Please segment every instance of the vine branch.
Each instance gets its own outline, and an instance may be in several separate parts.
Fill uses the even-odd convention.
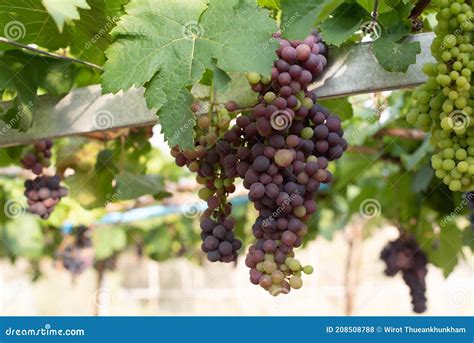
[[[401,138],[411,140],[422,141],[426,137],[426,133],[420,130],[414,129],[393,128],[390,128],[386,129],[381,129],[380,131],[376,133],[374,137],[388,136]]]
[[[409,19],[414,20],[416,20],[423,12],[426,8],[431,2],[431,0],[419,0],[418,2],[412,10],[409,16]]]
[[[103,71],[102,67],[93,63],[74,58],[61,55],[40,49],[24,44],[14,41],[8,39],[0,36],[0,43],[2,43],[23,49],[39,54],[47,56],[53,58],[67,61],[84,65],[91,68],[101,71]]]

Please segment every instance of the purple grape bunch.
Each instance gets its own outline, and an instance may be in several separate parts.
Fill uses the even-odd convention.
[[[24,194],[27,199],[28,207],[27,212],[37,215],[43,219],[48,219],[56,206],[62,198],[68,195],[68,189],[60,185],[60,177],[56,175],[54,176],[43,175],[44,169],[51,165],[50,159],[52,155],[51,150],[53,144],[50,139],[43,139],[34,144],[33,149],[24,155],[20,162],[24,168],[33,172],[37,177],[32,180],[26,180],[24,184],[25,188]]]
[[[404,281],[410,289],[410,293],[412,300],[413,311],[417,313],[421,313],[425,312],[427,308],[426,288],[426,283],[425,279],[427,274],[427,258],[415,240],[411,237],[401,237],[388,243],[381,252],[381,258],[386,264],[385,274],[392,277],[401,272]]]

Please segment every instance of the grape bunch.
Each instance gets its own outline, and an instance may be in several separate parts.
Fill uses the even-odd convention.
[[[435,0],[434,5],[440,7],[437,16],[438,24],[435,30],[436,37],[433,41],[431,51],[436,60],[436,63],[427,63],[422,70],[428,77],[427,82],[416,90],[413,95],[415,106],[407,115],[407,122],[420,128],[425,131],[431,131],[432,136],[431,142],[435,149],[435,153],[432,157],[431,161],[437,177],[441,179],[453,191],[469,191],[474,189],[474,125],[473,121],[474,91],[471,74],[474,70],[474,63],[472,7],[467,0]]]
[[[234,237],[233,231],[235,222],[231,215],[232,206],[227,196],[235,191],[235,179],[237,173],[234,167],[237,161],[235,154],[236,148],[228,141],[233,140],[238,145],[240,140],[229,127],[231,119],[229,112],[226,108],[221,108],[216,116],[212,117],[207,114],[199,116],[197,123],[195,148],[182,151],[177,146],[171,150],[171,154],[175,157],[175,161],[178,166],[187,166],[190,171],[197,173],[196,181],[204,187],[198,192],[198,196],[207,203],[208,207],[201,216],[200,220],[202,244],[200,249],[207,254],[208,260],[212,262],[231,262],[236,260],[238,250],[242,247],[242,242]],[[235,103],[229,102],[225,107],[235,110]]]
[[[388,243],[381,253],[381,258],[386,264],[385,275],[393,277],[399,272],[402,272],[403,279],[409,288],[414,312],[419,313],[425,312],[427,308],[426,304],[427,300],[425,295],[426,289],[425,279],[427,272],[427,258],[414,239],[410,238],[399,238]]]
[[[253,90],[260,93],[259,102],[251,114],[238,117],[235,125],[242,131],[245,143],[237,151],[238,162],[236,169],[243,182],[244,187],[249,190],[249,197],[259,215],[252,228],[256,241],[249,249],[245,262],[250,269],[250,282],[259,285],[273,295],[286,294],[291,288],[298,289],[302,287],[302,273],[310,274],[314,269],[310,266],[302,266],[299,260],[295,259],[293,249],[302,245],[304,237],[308,231],[306,224],[311,216],[316,210],[315,194],[321,183],[330,183],[333,175],[327,170],[328,161],[340,158],[347,147],[347,143],[344,139],[340,119],[316,103],[316,96],[307,90],[308,86],[323,70],[327,63],[325,55],[327,50],[318,33],[314,32],[303,41],[288,41],[276,35],[281,47],[277,50],[278,60],[274,63],[271,79],[267,80],[254,73],[247,74]]]
[[[80,274],[93,265],[94,259],[94,252],[92,240],[92,230],[85,226],[78,226],[73,229],[72,233],[65,238],[64,247],[58,252],[57,256],[61,261],[63,267],[74,275],[78,275]]]
[[[39,176],[32,180],[25,180],[25,190],[24,194],[27,198],[27,202],[29,206],[27,210],[30,213],[38,215],[44,220],[49,218],[55,207],[63,197],[68,196],[68,189],[64,187],[60,186],[60,177],[56,175],[57,176]]]
[[[258,102],[251,111],[244,111],[235,117],[235,125],[229,126],[237,110],[237,105],[231,101],[219,110],[217,116],[202,115],[197,118],[195,148],[184,151],[175,146],[171,152],[178,166],[186,166],[198,174],[197,181],[205,187],[199,191],[200,198],[207,201],[208,208],[201,217],[202,250],[206,252],[209,260],[227,262],[234,261],[241,244],[233,235],[234,220],[230,217],[231,206],[226,197],[235,190],[234,182],[237,177],[242,179],[250,200],[259,214],[252,228],[256,241],[249,249],[245,262],[250,269],[250,282],[261,286],[275,296],[302,287],[301,273],[311,274],[314,269],[310,266],[303,266],[295,257],[293,249],[302,245],[304,236],[308,231],[306,224],[317,208],[314,198],[320,184],[332,182],[332,174],[327,170],[328,162],[340,158],[347,148],[340,119],[316,103],[316,96],[307,88],[323,70],[327,63],[327,49],[316,31],[302,41],[288,41],[275,34],[280,44],[270,78],[248,72],[247,77],[253,90],[259,93]]]
[[[21,162],[24,168],[33,172],[37,177],[32,180],[26,180],[24,184],[25,188],[24,196],[26,196],[28,205],[27,212],[37,215],[43,219],[48,219],[55,207],[63,197],[67,196],[68,192],[67,188],[60,186],[60,176],[53,176],[43,175],[43,168],[49,167],[51,163],[50,159],[52,155],[51,149],[54,143],[49,139],[42,139],[35,143],[31,151],[28,152],[22,157]]]
[[[21,163],[24,169],[30,170],[36,175],[41,175],[43,171],[43,168],[48,168],[51,164],[50,159],[52,155],[51,149],[53,144],[50,139],[43,139],[35,143],[32,150],[25,154],[21,160]]]

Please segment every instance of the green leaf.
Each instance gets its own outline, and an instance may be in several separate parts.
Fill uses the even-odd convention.
[[[400,0],[386,0],[384,1],[388,4],[387,5],[393,8],[394,8],[402,1]]]
[[[280,8],[280,1],[278,0],[257,0],[258,5],[262,7],[268,8],[274,10],[279,10]]]
[[[315,25],[316,20],[324,5],[328,1],[320,0],[280,0],[280,5],[282,13],[280,26],[283,37],[293,40],[296,39],[303,39],[310,34]]]
[[[80,16],[77,8],[87,9],[91,9],[90,8],[85,0],[41,0],[44,6],[53,18],[60,32],[62,33],[65,21],[79,20]]]
[[[166,138],[171,146],[178,144],[184,147],[191,147],[193,142],[192,127],[188,127],[193,116],[189,109],[192,99],[187,87],[199,82],[206,69],[212,69],[215,60],[218,68],[227,73],[253,71],[265,75],[269,75],[274,58],[274,51],[277,47],[277,41],[271,38],[276,29],[275,22],[269,18],[267,10],[257,8],[255,2],[248,0],[210,1],[208,5],[204,0],[181,1],[149,0],[139,0],[131,3],[126,7],[127,15],[123,16],[112,33],[118,40],[105,52],[108,58],[103,79],[104,92],[117,92],[135,86],[145,85],[148,106],[159,110],[160,122]],[[263,50],[264,45],[269,47]]]
[[[381,35],[372,45],[372,51],[381,66],[386,70],[392,72],[406,72],[410,65],[416,63],[416,55],[421,52],[420,42],[411,42],[407,43],[402,41],[410,32],[410,24],[404,20],[400,13],[404,8],[408,8],[407,5],[400,9],[400,11],[394,11],[380,15],[380,23],[385,26]]]
[[[125,231],[119,227],[97,227],[93,232],[92,238],[95,251],[96,259],[100,260],[112,256],[114,252],[122,250],[126,247],[127,239]]]
[[[7,39],[27,44],[34,43],[40,46],[55,49],[67,46],[67,36],[60,33],[53,19],[42,5],[41,1],[21,0],[3,0],[0,4],[0,30]]]
[[[409,155],[405,154],[401,156],[401,159],[403,164],[407,170],[412,170],[418,163],[431,154],[433,150],[433,146],[430,143],[431,136],[429,133],[424,140],[423,143],[413,154]]]
[[[421,51],[420,42],[415,42],[405,43],[407,42],[398,43],[394,41],[389,37],[385,37],[382,35],[378,40],[374,42],[372,46],[373,52],[379,63],[384,69],[390,72],[406,72],[409,66],[416,63],[416,57]]]
[[[323,35],[325,42],[334,45],[339,46],[353,36],[355,32],[359,30],[361,26],[361,24],[370,19],[370,14],[361,6],[355,2],[353,3],[344,3],[335,10],[331,17],[325,20],[320,26],[322,35]]]
[[[427,164],[417,171],[414,175],[412,187],[413,193],[426,192],[434,176],[434,171],[430,164]]]
[[[343,120],[347,120],[353,117],[353,110],[352,105],[349,101],[348,97],[344,97],[346,98],[331,99],[327,100],[317,100],[320,105],[325,107],[329,109],[333,114],[337,115]]]
[[[444,277],[447,277],[454,269],[458,262],[458,255],[461,250],[463,243],[463,233],[452,220],[443,225],[439,232],[435,232],[429,223],[426,222],[419,224],[424,226],[421,229],[421,234],[417,240],[420,244],[421,248],[427,253],[429,261],[443,270]]]
[[[164,192],[164,185],[163,178],[159,175],[136,175],[129,173],[122,173],[116,176],[116,181],[115,194],[117,194],[120,200],[126,200],[135,199],[143,195],[149,194],[154,195],[158,195]]]
[[[25,214],[14,220],[7,222],[3,229],[2,236],[2,240],[5,245],[9,255],[13,257],[22,256],[30,258],[38,259],[41,257],[43,250],[43,243],[44,237],[39,224],[35,217],[31,215]]]

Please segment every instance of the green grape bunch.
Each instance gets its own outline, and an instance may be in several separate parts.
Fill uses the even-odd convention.
[[[431,159],[436,176],[442,180],[453,191],[470,191],[474,189],[474,117],[473,113],[474,99],[474,91],[471,74],[474,70],[474,50],[472,45],[474,20],[472,8],[468,0],[435,0],[433,4],[439,8],[436,18],[438,23],[434,31],[436,36],[431,46],[431,52],[436,62],[424,64],[423,71],[428,77],[427,82],[412,93],[415,106],[407,115],[406,119],[409,124],[414,125],[427,132],[431,132],[431,143],[436,150]]]

